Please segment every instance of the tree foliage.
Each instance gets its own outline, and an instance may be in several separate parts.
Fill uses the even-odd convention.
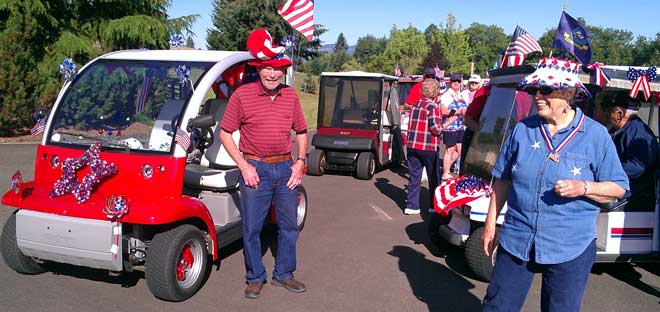
[[[321,43],[318,37],[326,31],[323,25],[315,25],[313,41],[309,41],[301,34],[290,26],[276,11],[282,3],[278,1],[262,0],[215,0],[213,4],[212,27],[207,30],[207,48],[217,50],[244,51],[246,47],[247,37],[253,29],[266,28],[273,38],[275,45],[279,45],[283,38],[290,34],[296,36],[297,46],[296,54],[299,62],[319,55],[318,50]]]
[[[337,52],[342,51],[346,51],[348,50],[348,46],[347,42],[343,33],[340,33],[335,44],[334,51]]]
[[[439,41],[449,65],[445,71],[466,74],[470,74],[470,65],[473,55],[466,32],[455,25],[455,17],[451,14],[449,14],[444,29],[437,32],[434,39]]]
[[[494,25],[486,25],[477,23],[473,23],[464,31],[468,38],[468,41],[473,53],[472,62],[474,62],[474,69],[475,73],[485,76],[488,69],[492,68],[493,64],[498,60],[499,52],[507,47],[509,39],[505,34],[501,27]]]
[[[0,135],[8,135],[32,125],[31,115],[34,107],[38,105],[48,107],[52,105],[62,84],[62,78],[58,72],[57,65],[66,57],[71,57],[79,67],[103,53],[119,49],[148,48],[152,49],[167,48],[170,34],[184,32],[191,34],[191,25],[198,16],[192,15],[169,20],[166,11],[171,0],[112,0],[100,1],[78,0],[1,0],[0,5],[0,78]]]
[[[400,65],[404,73],[411,74],[421,72],[422,62],[428,52],[429,48],[424,37],[425,35],[411,25],[401,31],[395,27],[391,30],[389,39],[386,46],[382,59],[384,68],[381,68],[381,72],[392,72],[397,63]]]

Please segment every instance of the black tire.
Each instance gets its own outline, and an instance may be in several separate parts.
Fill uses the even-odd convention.
[[[356,175],[358,179],[369,180],[374,176],[375,170],[376,165],[374,155],[370,152],[363,152],[359,154],[357,162]]]
[[[481,226],[474,231],[469,237],[466,243],[465,250],[465,256],[467,264],[477,277],[483,281],[489,282],[495,262],[496,257],[499,246],[498,242],[499,232],[499,226],[496,230],[495,239],[496,243],[493,251],[489,257],[483,252],[483,241],[482,236],[485,228]]]
[[[24,255],[18,247],[17,245],[16,232],[16,215],[14,212],[7,220],[4,226],[0,240],[0,250],[2,253],[2,257],[7,265],[18,273],[30,275],[34,275],[43,273],[47,270],[37,260],[32,257]]]
[[[206,280],[210,271],[209,255],[204,235],[196,226],[185,224],[172,229],[159,233],[154,236],[148,249],[145,271],[145,277],[148,286],[153,295],[162,300],[179,302],[188,299],[198,291]],[[185,262],[190,256],[194,257],[191,264]],[[186,265],[187,271],[182,267]]]
[[[314,176],[321,176],[324,174],[327,167],[327,160],[326,153],[322,150],[315,149],[310,152],[307,161],[307,174]]]
[[[301,184],[298,188],[298,195],[297,218],[297,224],[300,232],[304,227],[307,215],[308,215],[308,203],[306,191],[304,187]]]

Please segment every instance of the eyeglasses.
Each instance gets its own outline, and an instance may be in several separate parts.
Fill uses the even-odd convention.
[[[530,87],[524,90],[527,92],[527,93],[533,96],[535,96],[539,90],[541,94],[544,95],[549,95],[555,90],[551,87],[547,86],[543,85],[544,86],[536,87]]]

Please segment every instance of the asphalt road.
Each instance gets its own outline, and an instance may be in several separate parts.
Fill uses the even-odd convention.
[[[332,311],[478,311],[487,285],[472,278],[464,263],[461,249],[441,249],[429,241],[424,220],[428,216],[406,216],[401,213],[405,198],[406,174],[385,170],[380,172],[370,181],[361,181],[345,175],[331,175],[304,178],[304,184],[308,192],[310,210],[305,228],[298,241],[298,269],[295,276],[307,284],[307,293],[297,294],[269,285],[264,287],[261,298],[255,300],[243,299],[244,267],[240,243],[222,250],[223,257],[219,269],[213,271],[205,285],[194,297],[182,303],[163,302],[151,296],[142,274],[111,275],[107,272],[65,265],[54,266],[53,271],[35,276],[26,276],[15,273],[0,261],[0,311],[92,311],[96,312],[115,311]],[[582,311],[658,311],[660,307],[660,265],[607,264],[595,266],[591,274]],[[0,189],[7,189],[10,175],[19,168],[27,181],[32,179],[36,145],[0,144]],[[540,279],[537,275],[524,307],[525,311],[539,311]],[[269,273],[273,271],[272,247],[265,251],[264,260]],[[2,206],[0,217],[2,225],[13,209]],[[266,235],[266,240],[272,242],[273,235]]]

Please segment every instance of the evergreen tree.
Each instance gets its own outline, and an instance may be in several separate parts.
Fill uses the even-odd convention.
[[[103,53],[118,49],[139,48],[167,48],[170,33],[190,32],[190,26],[197,16],[187,16],[169,20],[165,12],[170,0],[117,0],[113,1],[57,0],[2,0],[0,5],[0,67],[0,96],[4,103],[0,112],[0,135],[6,135],[15,129],[23,129],[32,125],[31,114],[34,106],[38,104],[48,108],[52,105],[62,84],[62,79],[58,72],[58,64],[66,57],[71,57],[79,68],[85,63]]]
[[[338,36],[337,40],[334,47],[334,52],[338,52],[342,51],[346,52],[348,49],[348,45],[345,38],[343,33],[340,33]]]
[[[185,46],[191,48],[195,48],[194,40],[193,40],[192,36],[188,36],[186,40],[186,42]]]
[[[367,35],[367,36],[358,38],[353,56],[359,64],[366,65],[374,57],[379,55],[383,53],[387,44],[387,40],[385,37],[381,38],[376,38],[372,35]]]

